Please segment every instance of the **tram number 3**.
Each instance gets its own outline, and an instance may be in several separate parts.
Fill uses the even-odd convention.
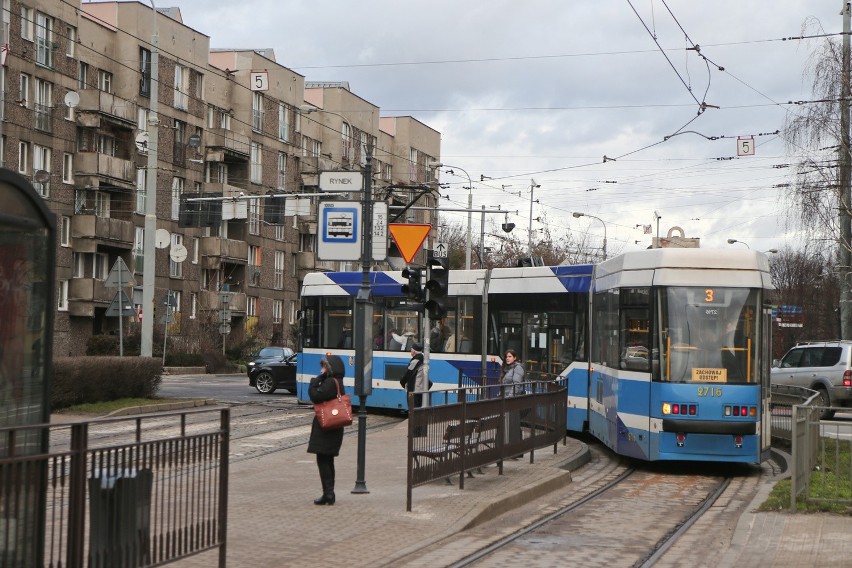
[[[723,388],[713,387],[698,387],[697,394],[700,397],[721,397]]]
[[[714,290],[712,289],[705,289],[705,296],[704,301],[707,303],[712,303],[714,300]]]

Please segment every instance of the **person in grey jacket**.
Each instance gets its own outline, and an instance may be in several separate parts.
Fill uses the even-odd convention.
[[[323,495],[313,501],[315,505],[334,505],[335,501],[334,487],[335,483],[335,476],[334,457],[338,455],[343,439],[344,429],[323,430],[319,424],[318,418],[314,416],[307,451],[316,455],[316,459],[323,491]],[[340,392],[343,393],[343,379],[345,372],[345,367],[341,357],[334,355],[330,355],[321,359],[321,373],[310,381],[308,393],[310,399],[314,404],[334,399],[338,393],[334,378],[340,385]]]
[[[500,382],[504,385],[504,392],[506,397],[516,396],[525,394],[525,390],[523,384],[525,380],[525,371],[523,366],[518,360],[517,353],[512,349],[508,349],[505,354],[504,359],[503,374]]]
[[[423,393],[428,392],[430,385],[428,385],[424,366],[423,344],[419,343],[413,343],[411,350],[411,359],[405,373],[400,381],[401,386],[409,392],[414,393],[413,397],[414,407],[422,407]]]
[[[503,386],[503,392],[505,397],[519,396],[525,394],[524,384],[525,376],[525,371],[523,366],[518,360],[517,353],[512,349],[507,349],[504,356],[503,374],[500,381]],[[520,414],[520,410],[513,410],[506,413],[505,420],[506,443],[515,443],[520,441],[522,437]]]

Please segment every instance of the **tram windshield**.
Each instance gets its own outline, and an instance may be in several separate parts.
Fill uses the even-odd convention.
[[[756,357],[759,304],[759,291],[740,288],[671,287],[659,290],[660,324],[659,344],[660,362],[659,376],[662,381],[685,383],[723,383],[742,384],[755,382],[757,376]]]

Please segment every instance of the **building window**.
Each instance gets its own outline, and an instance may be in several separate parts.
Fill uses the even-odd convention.
[[[208,109],[208,128],[221,128],[226,130],[230,130],[231,122],[231,116],[229,112],[223,109],[211,105]]]
[[[96,142],[96,151],[101,154],[112,156],[115,156],[116,143],[114,137],[108,134],[98,132]]]
[[[98,90],[108,93],[112,93],[113,79],[112,73],[104,70],[98,70],[98,82],[97,86]]]
[[[249,317],[253,317],[257,316],[257,311],[258,297],[248,296],[247,299],[247,306],[246,315]]]
[[[274,225],[274,238],[279,241],[285,241],[285,225]]]
[[[250,182],[259,184],[262,183],[262,146],[256,142],[251,142],[250,169]]]
[[[140,95],[147,97],[150,97],[151,91],[151,51],[140,46],[139,61],[141,75],[140,82]]]
[[[409,172],[409,179],[412,181],[416,181],[417,177],[417,149],[410,149]]]
[[[273,287],[276,289],[283,289],[284,285],[285,267],[285,260],[286,256],[283,251],[275,251],[274,262],[274,282]]]
[[[71,216],[61,216],[60,241],[60,245],[64,247],[69,247],[71,244]]]
[[[109,268],[108,263],[108,257],[106,253],[93,253],[92,255],[93,265],[92,263],[93,278],[100,280],[105,280],[107,277]]]
[[[362,166],[366,165],[367,147],[367,143],[368,137],[366,132],[360,132],[359,150],[360,154],[359,159]]]
[[[21,37],[26,40],[33,41],[34,13],[33,9],[22,5],[20,9],[21,19]]]
[[[195,70],[192,70],[192,76],[194,80],[195,89],[194,94],[196,98],[202,101],[205,99],[204,78],[204,74],[199,72]]]
[[[66,25],[66,56],[74,58],[76,53],[77,32],[77,28],[73,26]]]
[[[391,164],[385,164],[383,167],[383,179],[387,181],[390,181],[392,177],[392,168]]]
[[[273,324],[280,324],[282,320],[283,310],[283,300],[273,300],[272,321]]]
[[[248,201],[247,206],[247,210],[248,230],[250,234],[256,235],[260,235],[260,205],[259,200],[253,199]]]
[[[53,18],[41,13],[37,13],[36,18],[35,32],[36,38],[36,63],[49,68],[53,68],[54,57],[53,46],[53,38],[54,22]]]
[[[183,263],[181,262],[176,262],[170,258],[169,263],[169,273],[171,278],[183,278],[183,273],[182,269]],[[183,235],[174,233],[171,234],[171,250],[175,250],[176,247],[183,245]]]
[[[139,274],[143,274],[144,254],[144,227],[136,227],[135,232],[133,253],[134,261],[134,273]]]
[[[29,143],[21,141],[19,144],[18,169],[18,172],[22,174],[28,174],[29,170]]]
[[[174,108],[181,110],[187,110],[188,106],[189,78],[189,70],[186,68],[176,64],[174,74]]]
[[[73,164],[73,154],[69,153],[63,153],[63,165],[62,178],[64,183],[72,184],[74,183]]]
[[[263,124],[263,95],[259,92],[254,92],[252,100],[252,129],[257,132],[262,132]]]
[[[72,278],[83,278],[85,275],[85,253],[74,252],[72,255]]]
[[[171,208],[172,220],[179,220],[180,198],[184,190],[184,186],[185,182],[183,178],[174,177],[171,190],[172,196]]]
[[[136,213],[143,214],[146,212],[146,200],[147,178],[147,168],[137,168],[136,185]]]
[[[200,237],[193,237],[192,247],[193,246],[192,258],[191,262],[194,264],[198,264],[200,255]]]
[[[51,165],[51,148],[45,147],[38,145],[33,145],[33,168],[34,174],[42,171],[50,173]],[[34,188],[44,197],[48,197],[50,192],[49,181],[43,182],[34,181]]]
[[[174,124],[173,160],[173,163],[180,166],[185,165],[186,159],[185,141],[186,131],[186,123],[175,119]]]
[[[34,101],[35,121],[35,128],[45,132],[52,132],[52,83],[37,78],[35,81],[35,97]]]
[[[343,159],[349,159],[351,154],[350,149],[351,133],[351,129],[348,123],[343,122],[342,127],[342,153]]]
[[[284,142],[289,142],[289,112],[287,107],[283,104],[279,104],[279,133],[278,135],[280,140]]]
[[[58,285],[57,311],[68,311],[68,280],[59,280]]]
[[[290,276],[292,277],[296,277],[297,271],[297,254],[295,253],[291,253],[291,260],[290,267],[291,265]]]
[[[24,107],[28,107],[29,101],[30,76],[21,72],[19,83],[19,97],[18,104]]]
[[[111,202],[109,193],[100,191],[95,193],[95,214],[97,217],[106,218],[110,218],[110,208]]]
[[[277,185],[277,189],[284,191],[286,191],[286,181],[287,173],[286,169],[287,165],[287,154],[283,152],[278,152],[278,166]]]
[[[198,311],[198,293],[192,292],[190,296],[190,319],[196,319]]]
[[[78,85],[79,89],[84,89],[88,87],[88,83],[89,67],[88,63],[80,62],[79,66]]]
[[[288,320],[289,324],[294,324],[296,321],[296,316],[297,312],[296,303],[294,300],[290,300],[290,307],[288,316]]]

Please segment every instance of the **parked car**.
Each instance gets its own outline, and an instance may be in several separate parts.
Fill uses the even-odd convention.
[[[254,387],[260,393],[266,394],[275,392],[277,388],[283,388],[292,393],[296,393],[296,355],[292,349],[285,347],[268,346],[261,349],[255,354],[251,356],[248,362],[247,372],[249,380],[249,386]]]
[[[852,406],[852,341],[841,341],[812,341],[800,343],[789,350],[777,365],[771,369],[771,384],[776,385],[788,385],[808,388],[818,392],[822,399],[817,403],[821,406],[847,407]],[[822,414],[823,419],[831,418],[835,412],[827,411]]]

